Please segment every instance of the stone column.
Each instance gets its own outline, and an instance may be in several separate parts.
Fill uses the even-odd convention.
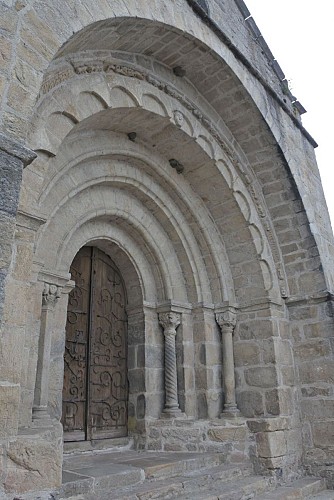
[[[46,283],[45,282],[42,297],[42,304],[41,323],[38,350],[38,358],[34,398],[33,415],[33,420],[42,419],[49,420],[48,409],[47,411],[48,401],[49,370],[51,346],[52,324],[53,314],[55,305],[60,296],[60,292],[61,288],[57,285]]]
[[[239,416],[240,412],[237,407],[236,401],[235,386],[234,361],[233,340],[233,334],[236,324],[236,314],[234,308],[229,307],[224,311],[216,313],[216,320],[220,327],[222,335],[222,361],[223,381],[225,397],[223,412],[222,412],[221,417],[232,417]]]
[[[162,416],[166,418],[172,418],[183,415],[179,407],[178,396],[177,377],[176,354],[176,348],[175,344],[176,330],[181,322],[181,314],[173,312],[165,312],[163,313],[159,313],[159,322],[163,329],[165,342],[164,346],[165,372],[165,405]]]

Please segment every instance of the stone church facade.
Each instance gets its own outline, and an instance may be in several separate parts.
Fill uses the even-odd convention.
[[[1,493],[55,489],[60,487],[64,441],[85,441],[132,436],[136,450],[217,451],[226,453],[227,460],[251,459],[256,471],[291,479],[309,471],[330,477],[334,458],[333,329],[333,238],[314,153],[315,143],[301,123],[302,106],[290,93],[283,74],[241,0],[145,0],[70,0],[6,0],[0,3],[0,84],[2,99],[0,121],[1,196],[0,201],[0,311],[1,315],[0,388]]]

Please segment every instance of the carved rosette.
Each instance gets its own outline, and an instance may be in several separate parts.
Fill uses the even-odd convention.
[[[45,283],[42,295],[42,305],[45,307],[54,307],[57,301],[60,297],[60,293],[61,287],[58,286],[53,284]]]
[[[181,322],[181,317],[180,313],[168,312],[159,314],[159,323],[162,327],[164,332],[165,346],[165,407],[162,413],[171,417],[180,415],[181,413],[179,408],[177,386],[176,350],[175,344],[176,330]]]

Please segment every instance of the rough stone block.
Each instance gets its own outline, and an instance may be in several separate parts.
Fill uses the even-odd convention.
[[[265,396],[266,406],[267,413],[273,415],[277,415],[281,414],[286,415],[293,413],[295,405],[292,390],[289,388],[278,388],[266,392]]]
[[[224,427],[220,428],[218,427],[212,428],[208,430],[208,438],[213,441],[223,442],[228,441],[235,441],[244,440],[247,435],[247,428],[244,426],[236,426],[234,427]]]
[[[273,432],[260,432],[256,434],[256,440],[258,453],[260,457],[269,458],[277,457],[282,456],[286,454],[287,450],[285,435],[284,431],[275,431]]]
[[[318,382],[325,382],[330,384],[334,383],[334,360],[328,359],[318,359],[318,360],[306,362],[299,365],[299,375],[301,384],[314,384]]]
[[[252,386],[265,388],[274,387],[277,385],[277,374],[275,366],[266,366],[264,367],[259,367],[247,369],[245,371],[245,379],[248,385]]]
[[[269,418],[264,418],[252,420],[248,420],[247,423],[248,426],[251,431],[256,433],[259,432],[273,432],[279,430],[285,430],[289,429],[291,425],[289,417],[271,417]]]
[[[62,429],[60,423],[57,426],[43,433],[37,432],[33,432],[29,435],[19,436],[17,440],[9,444],[8,451],[8,471],[5,483],[5,491],[20,493],[25,491],[58,488],[61,484],[63,451],[62,438]]]
[[[260,361],[260,351],[259,347],[256,343],[248,342],[236,342],[234,346],[234,352],[235,366],[259,365]]]
[[[294,346],[294,351],[296,356],[302,361],[306,361],[310,359],[313,359],[317,357],[328,356],[331,354],[331,350],[329,340],[315,339],[316,340],[311,340],[307,342],[304,342]]]
[[[332,385],[328,385],[328,387],[310,386],[302,387],[301,389],[301,393],[303,397],[312,397],[310,398],[319,397],[327,397],[333,395],[333,389]]]
[[[15,226],[15,216],[5,213],[0,213],[0,269],[6,272],[9,266],[11,260],[12,252],[12,244]]]
[[[316,447],[322,448],[326,448],[330,447],[333,448],[334,432],[334,420],[325,420],[321,422],[316,422],[312,424],[313,442]],[[333,413],[331,416],[333,417]]]
[[[146,387],[145,381],[144,370],[142,369],[135,369],[133,370],[129,370],[128,373],[129,388],[131,392],[135,393],[138,392],[145,392]]]
[[[302,401],[301,406],[304,418],[308,418],[313,420],[324,419],[330,419],[334,417],[334,399],[326,399],[322,398],[324,399],[320,399],[306,400]]]
[[[0,439],[4,439],[12,437],[17,435],[18,427],[19,412],[20,392],[20,386],[17,384],[11,384],[3,382],[0,385]]]
[[[240,410],[243,416],[252,418],[258,416],[263,415],[264,411],[264,407],[262,394],[260,392],[252,391],[243,391],[238,393],[237,394],[237,403]]]
[[[275,334],[273,329],[273,325],[271,321],[267,320],[252,320],[254,321],[249,321],[240,324],[238,328],[239,336],[241,340],[250,340],[254,339],[254,340],[270,338]]]

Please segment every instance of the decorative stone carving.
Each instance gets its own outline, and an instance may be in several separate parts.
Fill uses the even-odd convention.
[[[178,160],[174,159],[170,159],[169,162],[172,168],[176,169],[177,173],[181,174],[184,170],[184,167]]]
[[[223,381],[225,397],[223,412],[222,412],[221,417],[233,417],[238,416],[240,412],[237,407],[236,401],[235,388],[234,361],[233,342],[233,334],[236,324],[236,313],[234,308],[229,307],[224,311],[216,313],[216,320],[220,327],[222,335]]]
[[[42,305],[45,306],[49,306],[54,307],[57,301],[60,296],[60,287],[56,285],[52,284],[45,283],[44,288],[42,295]]]
[[[143,81],[146,77],[143,73],[132,68],[127,66],[112,64],[108,64],[108,63],[104,65],[104,70],[107,72],[112,71],[116,73],[121,75],[139,79]]]
[[[256,184],[254,175],[249,166],[246,172],[243,165],[233,150],[221,136],[220,131],[212,121],[202,114],[198,107],[188,99],[176,88],[152,75],[147,71],[130,66],[123,63],[116,63],[107,58],[103,58],[97,54],[94,59],[73,59],[66,61],[66,65],[71,64],[73,68],[69,69],[68,67],[58,70],[58,74],[53,74],[51,78],[44,82],[42,88],[42,93],[45,94],[55,86],[67,79],[72,78],[75,74],[103,72],[108,73],[113,73],[145,81],[179,102],[198,119],[212,137],[228,157],[232,164],[238,171],[246,185],[253,201],[257,212],[262,221],[267,233],[268,242],[274,257],[275,262],[281,264],[282,259],[270,225],[268,223],[267,213],[260,187]],[[278,277],[282,297],[286,298],[288,295],[287,281],[284,275],[282,279]],[[179,118],[174,117],[176,126],[180,128]],[[183,114],[176,109],[174,113]],[[178,174],[183,170],[179,169]]]
[[[181,128],[184,122],[184,117],[182,113],[178,110],[174,110],[173,114],[175,123],[178,128]]]
[[[52,73],[47,79],[43,81],[41,88],[40,95],[42,95],[46,94],[58,85],[59,85],[73,76],[73,68],[69,67],[68,68],[64,68],[64,69],[57,72]]]
[[[176,351],[175,343],[176,331],[181,322],[181,314],[170,311],[165,313],[159,313],[159,324],[163,327],[165,342],[165,406],[163,412],[163,416],[169,418],[177,417],[181,415],[181,411],[179,407],[177,385]]]

